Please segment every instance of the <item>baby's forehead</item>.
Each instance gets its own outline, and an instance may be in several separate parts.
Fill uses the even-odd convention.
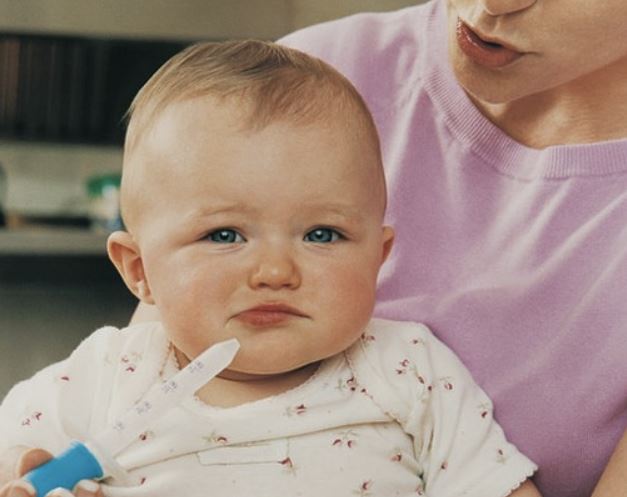
[[[172,103],[163,110],[132,151],[132,159],[125,162],[125,173],[135,169],[135,175],[145,177],[133,182],[135,191],[140,187],[145,195],[151,189],[150,184],[163,183],[161,194],[164,198],[183,187],[183,181],[192,180],[188,188],[204,188],[202,182],[193,180],[210,176],[214,185],[235,184],[244,179],[243,175],[255,173],[257,168],[270,167],[270,161],[291,153],[288,167],[267,173],[276,177],[291,177],[290,188],[294,197],[305,197],[312,189],[333,186],[338,182],[355,183],[351,188],[358,188],[377,196],[386,194],[378,145],[370,130],[351,115],[330,110],[310,119],[278,116],[261,126],[259,121],[251,120],[249,103],[233,99],[220,99],[204,97]],[[263,182],[266,178],[262,176],[256,181]],[[250,166],[248,171],[243,167],[246,163]],[[318,173],[325,167],[325,174]]]
[[[126,152],[149,157],[143,162],[159,162],[158,158],[171,156],[173,163],[196,151],[207,155],[226,151],[226,146],[232,142],[242,149],[261,135],[275,141],[275,149],[280,149],[291,143],[304,148],[319,147],[320,152],[353,152],[363,157],[368,153],[373,158],[367,161],[380,165],[380,154],[376,132],[367,120],[359,117],[355,111],[345,112],[329,107],[308,115],[274,114],[262,118],[254,113],[259,110],[244,99],[221,99],[210,97],[201,97],[172,103],[162,110],[135,148]],[[305,130],[307,142],[298,142],[297,138],[302,136]],[[280,137],[268,131],[279,129]],[[299,165],[297,159],[293,164],[296,169]],[[348,149],[348,143],[358,145]],[[329,140],[329,129],[332,136]]]

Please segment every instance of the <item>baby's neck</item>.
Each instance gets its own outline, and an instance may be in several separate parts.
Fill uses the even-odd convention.
[[[228,408],[274,396],[292,389],[304,383],[317,371],[319,363],[313,363],[298,369],[281,374],[264,376],[239,375],[226,372],[213,379],[196,393],[197,397],[205,403],[215,407]],[[175,351],[179,364],[183,365],[187,362],[185,357],[177,350]]]

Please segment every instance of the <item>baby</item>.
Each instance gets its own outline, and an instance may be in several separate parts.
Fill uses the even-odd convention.
[[[538,496],[528,479],[536,466],[507,442],[492,416],[491,404],[456,357],[423,326],[371,318],[378,270],[392,249],[393,229],[382,224],[387,199],[376,128],[362,99],[346,79],[321,61],[272,43],[247,41],[193,45],[167,62],[140,91],[132,104],[124,157],[121,206],[127,231],[113,233],[108,240],[108,254],[133,294],[158,308],[163,322],[142,323],[120,330],[107,326],[87,338],[69,357],[13,388],[0,408],[0,452],[16,446],[40,447],[57,454],[73,439],[88,440],[100,432],[120,413],[132,406],[153,384],[165,380],[214,343],[236,336],[242,347],[229,368],[152,426],[116,458],[124,473],[102,481],[96,495],[137,497],[392,496]],[[0,495],[33,495],[25,482],[7,484]],[[90,485],[81,485],[75,495],[88,495]]]

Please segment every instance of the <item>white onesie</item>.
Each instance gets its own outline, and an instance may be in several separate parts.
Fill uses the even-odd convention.
[[[102,483],[106,497],[294,497],[298,496],[327,497],[457,496],[504,497],[521,484],[537,467],[508,443],[492,416],[491,402],[473,381],[460,361],[422,325],[373,319],[358,342],[347,351],[322,362],[316,373],[305,383],[283,394],[230,408],[214,408],[192,397],[150,427],[116,458],[126,472],[126,478],[108,479]],[[42,447],[54,453],[62,451],[72,439],[87,440],[101,431],[122,411],[133,405],[154,383],[172,376],[178,368],[165,332],[159,323],[144,323],[120,330],[110,327],[100,329],[84,341],[68,359],[47,368],[13,388],[0,407],[0,450],[19,444]]]

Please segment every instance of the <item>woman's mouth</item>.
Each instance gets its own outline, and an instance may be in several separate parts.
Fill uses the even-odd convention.
[[[458,19],[456,30],[456,36],[458,44],[463,53],[476,63],[482,66],[490,68],[498,68],[503,67],[511,63],[520,58],[524,54],[520,52],[496,42],[488,41],[480,37],[466,24],[460,19]]]

